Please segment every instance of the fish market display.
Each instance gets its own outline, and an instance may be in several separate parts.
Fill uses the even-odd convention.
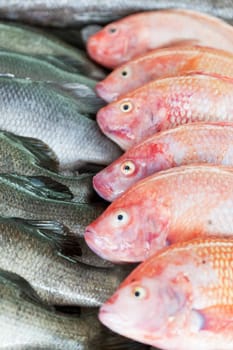
[[[87,163],[102,164],[108,164],[119,156],[120,152],[119,148],[104,136],[99,129],[96,122],[80,114],[79,109],[79,104],[68,96],[57,87],[44,82],[29,81],[25,79],[3,78],[2,76],[0,79],[0,129],[24,136],[38,138],[47,144],[55,153],[60,164],[60,169],[70,168],[73,169],[83,166]]]
[[[41,176],[48,177],[68,187],[72,193],[74,197],[71,201],[76,201],[82,203],[89,203],[99,201],[92,187],[92,182],[93,174],[82,174],[74,176],[64,176],[57,173],[58,167],[54,154],[47,146],[40,141],[36,139],[22,137],[6,132],[0,131],[0,173],[16,173],[20,175],[37,176]]]
[[[61,185],[53,182],[53,180],[45,179],[42,177],[27,177],[14,174],[0,174],[0,194],[1,200],[0,215],[12,217],[21,217],[26,219],[47,220],[57,221],[67,226],[69,230],[78,236],[82,237],[84,233],[86,225],[96,218],[103,212],[105,205],[101,203],[93,204],[70,202],[66,192],[60,191]]]
[[[178,7],[183,8],[191,8],[195,10],[206,12],[216,16],[219,16],[227,20],[231,21],[233,17],[233,5],[232,0],[195,0],[191,2],[188,0],[183,0],[178,2],[173,0],[147,0],[144,2],[137,0],[120,0],[112,2],[105,0],[78,0],[61,0],[57,1],[51,0],[24,0],[23,2],[19,0],[1,0],[0,7],[0,14],[2,18],[16,19],[33,23],[54,26],[78,26],[83,24],[96,23],[105,23],[139,11],[154,10]]]
[[[104,78],[104,74],[101,69],[88,59],[86,55],[82,52],[57,39],[57,38],[31,28],[7,24],[5,23],[0,23],[0,47],[3,49],[37,56],[41,56],[53,60],[53,58],[58,59],[66,63],[66,66],[74,66],[78,72],[94,79],[99,79]]]
[[[233,52],[233,31],[232,26],[221,20],[201,13],[188,10],[179,10],[175,9],[173,10],[144,12],[129,16],[111,23],[95,34],[90,37],[87,44],[87,49],[90,56],[99,63],[109,68],[113,68],[129,60],[138,55],[145,53],[149,50],[165,46],[188,43],[196,44],[218,48]]]
[[[67,234],[62,226],[52,222],[47,222],[29,221],[18,219],[0,218],[0,235],[1,239],[0,252],[0,268],[16,273],[25,278],[32,286],[43,300],[51,304],[90,306],[99,306],[110,296],[122,280],[127,274],[124,270],[119,268],[111,269],[97,268],[78,263],[73,261],[72,257],[81,254],[78,246],[74,244],[73,240],[69,241]]]
[[[233,328],[232,322],[233,304],[232,290],[233,284],[232,278],[233,270],[233,239],[212,239],[201,239],[178,244],[170,247],[155,255],[137,267],[126,279],[111,298],[101,307],[99,315],[101,322],[113,330],[127,337],[167,350],[184,350],[188,349],[193,350],[199,349],[212,350],[232,350],[233,342],[232,332]]]
[[[157,133],[141,142],[124,153],[120,158],[94,176],[93,183],[95,190],[106,200],[113,201],[134,184],[140,180],[156,172],[178,166],[199,163],[209,163],[222,165],[233,166],[233,123],[228,123],[193,123],[180,126],[176,128]]]
[[[130,92],[123,97],[101,109],[97,115],[97,120],[100,127],[103,132],[123,149],[127,149],[145,138],[159,131],[169,129],[185,123],[204,121],[233,121],[233,79],[222,77],[217,75],[203,74],[194,74],[185,76],[170,77],[156,80],[146,84],[139,88]]]
[[[117,199],[92,223],[87,228],[85,234],[86,241],[91,249],[105,259],[117,262],[123,261],[128,262],[133,261],[137,262],[144,260],[157,251],[176,242],[191,239],[197,236],[207,236],[217,234],[224,236],[232,236],[233,228],[233,171],[227,168],[208,165],[191,165],[171,169],[157,173],[138,182]]]
[[[177,46],[149,51],[149,52],[133,59],[117,68],[102,81],[96,84],[96,90],[99,96],[108,102],[110,102],[122,96],[126,93],[135,89],[153,80],[164,77],[186,74],[190,72],[199,71],[210,73],[215,73],[231,77],[233,77],[233,54],[222,50],[199,46],[188,46]]]

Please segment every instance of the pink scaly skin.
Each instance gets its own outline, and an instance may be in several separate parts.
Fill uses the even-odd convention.
[[[119,145],[122,149],[126,150],[135,145],[147,137],[159,131],[173,128],[179,125],[194,122],[233,121],[233,79],[212,74],[199,74],[184,76],[173,77],[161,79],[148,83],[141,87],[127,94],[123,98],[111,103],[99,111],[97,115],[97,121],[103,133]]]
[[[117,198],[138,181],[156,172],[170,168],[185,165],[199,163],[209,163],[219,165],[224,165],[233,167],[233,123],[223,123],[196,123],[188,124],[158,133],[146,139],[137,145],[131,148],[127,151],[118,159],[94,176],[93,180],[93,184],[96,191],[100,196],[109,201],[113,201]]]
[[[86,228],[85,239],[91,249],[103,258],[115,262],[135,262],[142,261],[166,246],[179,241],[183,241],[194,238],[198,235],[207,236],[217,233],[224,236],[232,236],[233,232],[233,173],[232,168],[219,167],[208,165],[190,165],[169,169],[150,176],[138,182],[112,203],[108,207],[101,215]]]
[[[91,57],[99,63],[110,68],[114,68],[138,55],[145,53],[150,50],[161,47],[179,44],[195,44],[223,49],[228,51],[233,52],[233,30],[232,26],[217,18],[198,12],[187,10],[164,10],[162,11],[156,11],[144,12],[128,16],[120,20],[114,22],[108,25],[98,32],[90,37],[87,44],[87,49]]]
[[[233,54],[222,50],[212,48],[197,46],[180,46],[153,50],[132,60],[117,68],[102,81],[96,84],[96,89],[97,93],[100,97],[108,102],[112,102],[127,93],[155,79],[171,76],[186,74],[190,72],[201,71],[208,73],[215,73],[231,77],[233,77]]]
[[[233,256],[233,240],[220,238],[205,238],[172,245],[172,246],[153,256],[136,268],[119,287],[115,294],[100,308],[99,317],[101,322],[115,332],[146,344],[152,345],[165,350],[232,350],[233,346]]]

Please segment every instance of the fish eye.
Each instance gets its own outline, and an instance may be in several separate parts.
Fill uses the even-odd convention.
[[[137,287],[134,287],[132,291],[132,295],[133,295],[135,299],[137,299],[141,300],[146,298],[147,296],[147,290],[143,287],[139,286],[135,286]]]
[[[129,70],[126,68],[121,71],[121,75],[123,78],[127,78],[129,75]]]
[[[125,102],[123,102],[120,106],[121,111],[126,113],[132,110],[133,106],[131,102],[129,101]]]
[[[117,29],[116,27],[110,27],[108,31],[109,31],[110,34],[116,33]]]
[[[134,163],[132,161],[128,160],[124,162],[123,162],[121,166],[121,171],[124,175],[128,176],[133,174],[134,173],[136,168]]]
[[[129,215],[123,210],[119,210],[115,213],[114,218],[113,226],[117,227],[123,225],[127,224],[127,223],[129,219]]]

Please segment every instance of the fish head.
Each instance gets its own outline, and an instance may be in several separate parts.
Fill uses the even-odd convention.
[[[93,185],[97,193],[106,200],[112,202],[138,181],[160,170],[167,168],[172,163],[168,158],[166,150],[166,145],[157,142],[151,142],[148,138],[148,141],[143,142],[131,148],[115,161],[93,177]]]
[[[87,49],[89,54],[94,60],[103,65],[110,68],[114,68],[120,64],[124,61],[126,62],[131,57],[130,52],[131,48],[136,46],[136,37],[126,22],[116,21],[106,26],[101,30],[89,37],[87,44]]]
[[[160,203],[156,206],[153,198],[145,196],[144,190],[143,192],[127,196],[128,190],[123,195],[116,200],[94,221],[87,227],[84,236],[87,244],[96,254],[103,258],[117,263],[122,262],[138,262],[143,260],[162,247],[166,246],[167,242],[166,238],[168,223],[168,209],[163,207]]]
[[[113,331],[125,336],[147,344],[155,345],[159,345],[162,340],[173,333],[177,328],[176,321],[183,317],[185,319],[188,306],[188,291],[190,287],[189,281],[184,281],[181,277],[180,282],[176,282],[176,278],[168,278],[163,272],[161,266],[158,266],[158,271],[156,271],[157,267],[149,265],[153,274],[152,277],[150,272],[145,271],[141,263],[126,279],[119,287],[112,297],[100,308],[99,318],[102,323]]]
[[[166,109],[161,106],[159,95],[158,98],[154,95],[152,108],[149,95],[145,89],[135,95],[137,96],[125,95],[124,98],[113,102],[99,110],[97,114],[97,122],[103,133],[125,150],[138,143],[146,137],[151,135],[160,130],[160,126],[166,117]]]
[[[108,102],[108,103],[118,99],[119,97],[132,90],[143,84],[143,79],[139,79],[141,76],[133,64],[127,63],[116,68],[101,82],[97,83],[96,87],[96,91],[99,96],[103,99]],[[137,77],[137,85],[135,85],[135,77]]]

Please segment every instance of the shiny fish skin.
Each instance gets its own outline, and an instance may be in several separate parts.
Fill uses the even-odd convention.
[[[86,225],[96,218],[102,213],[106,205],[101,203],[91,204],[72,202],[57,199],[53,192],[47,187],[46,182],[43,184],[43,178],[30,178],[23,176],[7,174],[0,174],[0,194],[1,200],[0,211],[0,215],[11,217],[20,217],[25,219],[58,221],[66,226],[72,232],[79,237],[83,237]],[[38,184],[42,189],[38,188]],[[47,191],[44,195],[44,190]]]
[[[0,13],[3,18],[18,19],[34,23],[55,26],[79,25],[93,23],[105,23],[138,11],[163,9],[172,8],[191,8],[195,10],[206,12],[223,18],[229,20],[233,20],[233,4],[232,0],[193,0],[190,4],[190,0],[183,0],[178,2],[173,0],[148,0],[144,2],[137,0],[119,0],[111,3],[105,0],[81,0],[77,2],[76,0],[59,0],[59,2],[51,0],[23,0],[1,0],[0,9]]]
[[[21,53],[51,58],[55,57],[65,62],[68,66],[71,65],[80,73],[94,79],[99,79],[104,78],[105,75],[101,69],[91,62],[83,51],[78,50],[58,39],[43,32],[30,27],[25,27],[0,23],[0,47],[3,49]]]
[[[89,247],[102,257],[111,261],[119,262],[124,261],[142,261],[161,249],[178,241],[182,241],[194,238],[198,236],[207,236],[216,234],[224,236],[232,236],[233,230],[233,173],[231,168],[227,168],[208,165],[190,165],[169,169],[150,176],[138,182],[117,199],[92,223],[86,228],[85,238]]]
[[[1,218],[0,223],[0,237],[1,241],[0,250],[0,268],[6,269],[11,272],[17,273],[28,281],[42,299],[50,304],[61,305],[100,306],[111,294],[121,281],[127,274],[121,269],[100,269],[79,263],[73,263],[62,257],[58,253],[50,243],[37,233],[39,229],[37,224],[35,228],[26,222],[21,224],[19,220]]]
[[[100,31],[89,38],[87,46],[88,52],[93,59],[106,67],[113,68],[137,56],[156,48],[171,46],[179,44],[197,44],[222,49],[233,52],[233,30],[232,26],[219,19],[212,16],[208,16],[200,12],[196,12],[188,10],[177,10],[157,11],[145,12],[129,16],[115,22],[110,23]]]
[[[83,203],[93,203],[99,201],[92,187],[92,182],[93,174],[82,174],[74,176],[64,176],[57,173],[56,163],[54,164],[53,154],[47,147],[47,146],[38,140],[20,137],[7,132],[0,131],[0,173],[16,173],[20,175],[37,176],[43,176],[48,177],[68,187],[72,193],[74,197],[71,201]]]
[[[102,108],[97,115],[97,121],[102,131],[122,148],[125,150],[140,142],[145,138],[152,135],[156,132],[176,127],[178,125],[192,122],[233,121],[233,79],[223,77],[213,74],[193,74],[191,75],[166,78],[153,81],[127,94],[122,98]]]
[[[94,176],[93,181],[94,188],[100,196],[109,201],[113,201],[117,198],[138,181],[150,175],[159,171],[178,166],[199,163],[210,163],[218,165],[233,166],[233,123],[192,123],[158,133],[146,139],[137,145],[125,152],[121,157]]]
[[[120,151],[118,147],[102,135],[95,121],[85,117],[79,113],[79,107],[75,100],[70,98],[64,93],[49,84],[42,82],[35,82],[21,79],[5,78],[0,78],[0,129],[24,136],[38,138],[47,144],[55,153],[60,163],[60,169],[74,169],[79,168],[87,163],[104,164],[108,164],[120,155]]]
[[[225,51],[208,47],[194,46],[180,46],[178,47],[173,47],[153,50],[145,54],[135,58],[117,68],[112,72],[102,81],[96,84],[96,90],[99,96],[108,102],[110,102],[139,87],[155,79],[171,76],[186,74],[195,71],[202,71],[208,73],[215,73],[231,77],[233,77],[233,54]]]
[[[0,349],[17,349],[21,350],[28,349],[55,349],[60,350],[64,349],[71,350],[92,350],[93,340],[97,340],[101,335],[101,325],[92,315],[70,316],[56,313],[53,308],[46,307],[24,279],[16,275],[1,270],[0,273],[0,310],[1,318]],[[93,323],[90,328],[90,321]]]
[[[99,315],[100,320],[111,329],[130,338],[167,350],[186,350],[188,345],[188,349],[193,350],[199,349],[208,350],[231,350],[233,345],[232,325],[233,309],[232,305],[233,243],[233,239],[200,239],[174,245],[147,260],[133,271],[114,294],[101,308]]]

